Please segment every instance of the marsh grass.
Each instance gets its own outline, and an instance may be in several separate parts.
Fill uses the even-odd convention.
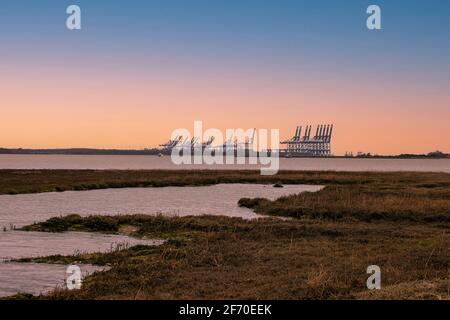
[[[254,172],[105,172],[24,172],[32,177],[30,185],[14,176],[20,176],[20,172],[3,172],[0,175],[10,180],[10,185],[4,183],[0,190],[42,191],[57,188],[67,190],[93,184],[100,186],[116,185],[155,186],[152,181],[161,180],[155,185],[200,185],[212,183],[305,183],[327,185],[322,191],[289,196],[272,201],[264,199],[241,199],[239,204],[269,216],[253,220],[218,216],[172,217],[138,215],[81,217],[76,215],[55,218],[23,228],[25,230],[59,232],[70,230],[119,233],[125,230],[132,236],[167,239],[162,246],[136,246],[106,253],[81,253],[75,256],[55,256],[21,260],[27,261],[69,264],[75,262],[112,266],[110,270],[89,276],[80,291],[57,290],[42,299],[400,299],[449,299],[450,233],[449,207],[450,193],[450,174],[427,173],[343,173],[321,172],[282,172],[274,177],[262,177]],[[374,264],[380,266],[382,273],[382,291],[370,292],[366,289],[367,267]],[[295,219],[279,219],[271,216],[287,216]]]
[[[438,194],[441,189],[450,200],[450,196],[446,191],[450,186],[450,174],[444,173],[429,173],[395,172],[390,173],[374,172],[343,172],[321,171],[281,171],[275,176],[261,176],[259,171],[243,170],[236,171],[230,170],[124,170],[0,170],[0,194],[14,194],[48,192],[59,192],[73,190],[78,191],[111,188],[184,186],[191,186],[210,185],[222,183],[303,184],[369,186],[375,184],[389,192],[400,192],[404,189],[417,188],[426,193],[432,189],[434,194]]]
[[[342,222],[307,219],[281,220],[269,218],[250,221],[237,218],[210,216],[186,217],[141,216],[96,217],[100,219],[113,220],[119,225],[123,224],[137,226],[137,235],[169,239],[163,245],[154,247],[141,245],[118,251],[70,256],[56,256],[21,260],[29,262],[72,263],[87,263],[111,266],[111,270],[88,277],[82,290],[76,292],[60,290],[41,298],[62,299],[236,299],[312,299],[373,298],[365,294],[366,268],[373,263],[379,265],[383,273],[383,286],[394,288],[391,293],[385,292],[383,298],[397,298],[396,287],[426,281],[433,284],[430,297],[448,298],[441,283],[447,279],[450,264],[448,224],[430,224],[425,225],[384,221],[370,222]],[[426,294],[419,286],[411,297]]]
[[[445,193],[440,191],[437,195],[430,192],[427,196],[419,192],[387,193],[384,189],[379,190],[377,185],[373,185],[370,189],[345,186],[329,186],[317,192],[309,192],[283,197],[274,201],[258,198],[251,199],[247,198],[239,199],[238,205],[249,208],[260,214],[299,218],[339,220],[344,219],[350,219],[366,221],[380,220],[422,222],[450,222],[450,200],[448,196],[450,189]]]

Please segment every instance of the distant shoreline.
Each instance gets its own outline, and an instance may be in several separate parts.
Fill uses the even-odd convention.
[[[156,148],[139,150],[135,149],[104,149],[82,148],[43,149],[2,148],[0,148],[0,155],[142,155],[155,156],[161,154],[166,155],[170,155],[170,152]],[[332,158],[377,159],[450,159],[450,154],[434,152],[427,154],[411,154],[389,155],[372,155],[368,154],[353,156],[322,156],[318,157],[310,156],[291,156],[294,158]]]

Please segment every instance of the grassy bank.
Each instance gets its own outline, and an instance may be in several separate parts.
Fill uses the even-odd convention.
[[[273,201],[258,198],[254,199],[242,198],[239,202],[240,206],[249,208],[260,214],[298,218],[343,220],[341,219],[371,221],[382,220],[387,221],[434,222],[450,222],[450,191],[436,190],[429,190],[426,194],[422,194],[423,190],[417,191],[406,191],[399,193],[387,192],[378,185],[374,185],[370,188],[361,188],[354,186],[328,186],[320,191],[312,193],[305,193],[283,197]]]
[[[322,191],[289,196],[273,201],[262,199],[241,199],[239,205],[250,208],[261,214],[301,218],[324,219],[353,219],[366,221],[381,220],[420,222],[450,222],[450,173],[422,173],[400,172],[389,173],[371,172],[316,172],[282,171],[274,176],[261,176],[258,171],[170,171],[155,170],[151,171],[91,170],[0,170],[0,194],[10,194],[73,190],[87,190],[109,188],[140,187],[185,186],[211,185],[221,183],[309,184],[317,184],[326,186]]]
[[[132,229],[134,236],[169,239],[167,243],[158,247],[138,246],[121,251],[102,254],[83,254],[68,257],[58,256],[22,260],[27,261],[61,263],[89,263],[112,266],[111,270],[88,277],[80,291],[56,291],[44,298],[57,299],[223,299],[299,299],[394,298],[435,299],[448,298],[448,280],[450,260],[449,248],[450,244],[449,225],[435,224],[426,225],[388,222],[339,222],[309,219],[297,220],[262,219],[255,221],[246,221],[242,219],[210,216],[166,218],[168,217],[134,216],[81,218],[76,216],[52,219],[45,223],[34,225],[29,230],[61,231],[72,230],[118,232],[122,229]],[[365,287],[367,276],[366,267],[373,264],[380,265],[382,272],[382,290],[370,293]]]
[[[16,194],[76,190],[87,190],[111,188],[140,187],[189,186],[209,185],[221,183],[271,183],[337,185],[378,185],[387,191],[400,192],[406,188],[418,188],[424,191],[448,188],[450,184],[450,174],[442,173],[413,173],[409,172],[399,173],[349,172],[305,171],[280,171],[276,176],[261,176],[259,171],[239,171],[225,170],[221,171],[203,170],[118,170],[0,170],[0,194]]]
[[[322,191],[289,196],[273,201],[262,199],[240,199],[240,204],[269,217],[251,221],[236,218],[204,216],[194,217],[173,217],[134,215],[128,216],[56,217],[40,223],[27,226],[22,230],[51,232],[80,231],[129,234],[137,237],[160,238],[169,240],[160,247],[139,246],[120,251],[101,254],[82,254],[75,256],[56,256],[21,260],[40,262],[109,264],[112,270],[88,277],[80,291],[56,291],[43,298],[66,299],[239,299],[340,299],[344,298],[449,299],[450,234],[450,175],[438,173],[351,173],[317,172],[282,172],[272,177],[261,177],[258,172],[214,171],[177,172],[151,171],[8,171],[6,176],[15,181],[9,186],[3,181],[5,190],[14,185],[14,189],[37,192],[54,188],[76,189],[79,185],[92,186],[136,186],[199,185],[219,183],[305,183],[326,185]],[[375,292],[366,290],[366,267],[374,264],[380,266],[382,271],[382,289]],[[34,176],[30,185],[16,177],[21,174]],[[283,220],[269,216],[286,216],[294,219]],[[37,181],[41,181],[46,187],[42,187]]]

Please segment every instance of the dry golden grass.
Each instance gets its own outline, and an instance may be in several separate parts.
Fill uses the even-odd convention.
[[[378,185],[374,184],[363,188],[355,186],[329,186],[319,192],[298,194],[285,197],[272,201],[264,199],[241,199],[239,204],[253,209],[257,212],[262,214],[300,218],[325,219],[354,219],[367,221],[380,220],[428,222],[450,222],[450,186],[445,193],[441,190],[435,193],[431,191],[427,195],[413,190],[400,193],[389,193],[381,189]]]
[[[250,221],[234,218],[211,216],[169,218],[160,216],[79,217],[73,216],[53,219],[24,229],[51,231],[81,230],[97,232],[125,232],[134,236],[169,239],[164,245],[157,247],[138,246],[121,251],[102,254],[86,254],[68,257],[56,256],[32,260],[39,262],[111,264],[111,270],[88,277],[81,291],[56,291],[43,298],[58,299],[449,299],[450,234],[450,175],[427,173],[374,173],[282,172],[275,177],[265,178],[254,172],[178,172],[174,173],[154,172],[58,172],[23,173],[34,177],[28,187],[25,180],[17,178],[18,172],[0,172],[11,185],[4,182],[0,190],[30,191],[78,188],[82,182],[90,187],[96,184],[95,179],[100,179],[99,186],[106,186],[114,182],[119,186],[150,186],[160,179],[155,185],[195,185],[221,182],[310,183],[328,185],[323,191],[291,196],[274,201],[255,199],[242,200],[241,204],[270,215],[295,217],[297,219],[280,219],[271,217]],[[366,267],[374,264],[380,266],[382,273],[382,289],[375,292],[366,290]],[[45,188],[40,189],[39,181],[43,181]]]
[[[106,217],[117,224],[137,227],[134,235],[171,239],[160,247],[139,246],[122,251],[104,254],[86,254],[73,257],[48,257],[35,260],[41,262],[71,263],[75,261],[112,265],[112,270],[89,277],[81,291],[57,291],[45,298],[60,299],[276,299],[342,299],[386,297],[380,295],[370,296],[365,286],[367,277],[366,267],[373,264],[380,265],[382,272],[382,287],[391,291],[385,295],[393,298],[419,298],[417,291],[412,290],[396,296],[391,288],[421,281],[444,282],[448,279],[450,260],[450,226],[446,224],[431,224],[427,225],[384,221],[374,222],[346,222],[304,219],[300,220],[282,220],[270,218],[249,221],[233,218],[208,216],[171,218],[143,216]],[[434,298],[449,298],[445,287],[438,286],[433,289]],[[76,229],[83,229],[83,224],[78,222]]]
[[[151,187],[201,185],[210,185],[220,183],[266,183],[336,185],[370,186],[376,184],[387,192],[399,192],[416,189],[426,195],[431,189],[435,195],[441,190],[447,193],[450,186],[450,174],[446,173],[382,172],[342,172],[320,171],[281,171],[275,176],[261,176],[259,171],[205,170],[59,170],[0,170],[0,194],[7,194],[30,193],[72,190],[83,190],[132,187]]]

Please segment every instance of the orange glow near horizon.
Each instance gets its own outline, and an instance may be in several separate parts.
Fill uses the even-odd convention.
[[[194,120],[203,120],[204,129],[215,127],[224,131],[228,128],[278,128],[282,139],[291,137],[297,125],[316,124],[334,123],[333,153],[339,155],[349,151],[360,151],[380,154],[425,153],[436,150],[450,152],[450,127],[447,122],[450,117],[450,95],[444,88],[424,89],[415,84],[392,87],[361,81],[353,83],[348,79],[337,80],[306,77],[293,81],[280,77],[271,79],[249,78],[234,76],[223,71],[219,74],[208,71],[198,71],[195,77],[191,78],[192,72],[181,78],[170,72],[155,72],[153,76],[123,71],[99,71],[86,77],[82,72],[64,73],[60,70],[47,70],[42,77],[41,70],[21,70],[0,79],[1,92],[2,122],[0,129],[0,147],[17,148],[60,148],[79,147],[133,149],[156,146],[169,138],[172,131],[177,128],[186,128],[192,130]],[[434,112],[430,114],[426,108],[432,104]]]

